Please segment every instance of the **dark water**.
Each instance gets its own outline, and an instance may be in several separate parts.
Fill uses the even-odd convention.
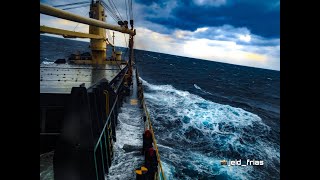
[[[136,63],[145,87],[145,97],[153,120],[153,124],[166,176],[170,179],[280,179],[280,76],[280,72],[201,60],[145,51],[135,50]],[[88,43],[40,36],[41,48],[40,61],[51,62],[58,58],[63,58],[77,50],[88,51]],[[230,160],[241,159],[244,165],[248,159],[265,161],[263,166],[221,166],[219,161],[223,159]]]

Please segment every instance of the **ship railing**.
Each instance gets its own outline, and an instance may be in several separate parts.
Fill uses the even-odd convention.
[[[166,177],[165,177],[162,165],[158,148],[156,139],[154,133],[151,121],[150,115],[147,108],[144,97],[142,94],[141,102],[141,103],[143,107],[144,112],[146,116],[148,129],[149,129],[152,135],[153,143],[156,153],[158,164],[159,164],[158,169],[158,173],[156,175],[155,179],[160,180],[166,180]],[[140,82],[139,76],[137,68],[136,69],[136,73],[137,81]],[[142,88],[142,92],[143,94],[143,87],[140,88]]]
[[[97,180],[99,180],[99,176],[97,160],[96,156],[98,151],[99,150],[102,158],[102,168],[104,176],[106,174],[104,165],[110,166],[109,162],[104,163],[104,159],[107,159],[107,161],[112,161],[108,159],[113,156],[113,146],[111,145],[112,143],[112,130],[111,123],[116,124],[116,122],[110,122],[113,121],[111,120],[116,121],[115,114],[115,106],[116,108],[118,99],[118,95],[117,95],[113,105],[110,112],[108,116],[105,124],[97,141],[97,142],[94,147],[94,158],[95,168]],[[107,145],[107,141],[109,142],[109,146]],[[106,98],[108,98],[108,96],[106,93]],[[106,151],[102,150],[105,149],[106,149]],[[112,154],[111,156],[110,154],[111,152]],[[106,158],[103,157],[105,156]],[[109,168],[108,166],[107,169]]]
[[[104,125],[102,129],[99,137],[96,142],[95,146],[94,144],[94,149],[93,156],[94,154],[95,171],[97,179],[98,180],[99,180],[101,172],[98,172],[102,170],[103,175],[107,174],[106,170],[108,170],[111,165],[111,161],[113,157],[113,139],[115,135],[115,127],[117,123],[117,114],[117,110],[119,107],[119,94],[118,96],[119,87],[115,89],[114,89],[116,94],[117,94],[113,102],[114,102],[111,109],[109,107],[110,95],[108,91],[106,89],[104,92],[106,99],[106,112],[108,116]],[[109,85],[114,86],[115,80],[116,79],[121,76],[121,78],[119,82],[122,83],[124,79],[124,75],[128,72],[128,65],[111,81],[110,81]],[[97,155],[100,155],[99,161],[102,163],[98,164],[97,159],[98,161]],[[107,166],[109,167],[105,167],[105,165]]]

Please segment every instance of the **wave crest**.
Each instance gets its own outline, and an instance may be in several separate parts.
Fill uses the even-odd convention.
[[[263,123],[260,117],[243,109],[216,103],[205,99],[189,92],[176,89],[171,85],[155,85],[141,79],[145,88],[145,96],[153,121],[156,137],[161,145],[170,147],[173,149],[159,147],[162,155],[168,167],[173,168],[171,171],[177,174],[182,173],[183,169],[187,169],[196,163],[199,164],[196,171],[192,174],[187,174],[181,179],[186,179],[193,177],[202,177],[202,173],[209,176],[223,174],[232,179],[241,179],[247,175],[247,178],[268,177],[265,171],[254,172],[252,168],[238,168],[239,172],[228,169],[223,167],[212,169],[210,162],[215,161],[215,163],[223,158],[228,159],[238,158],[244,159],[259,159],[265,161],[265,168],[279,174],[276,167],[280,157],[279,149],[275,148],[268,140],[271,128]],[[202,90],[200,87],[194,84],[195,88]],[[175,154],[176,158],[172,159],[172,154]],[[203,159],[199,160],[200,155]],[[199,155],[195,157],[195,153]],[[178,169],[182,167],[182,171]]]

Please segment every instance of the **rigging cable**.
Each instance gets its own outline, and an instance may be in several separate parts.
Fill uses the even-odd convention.
[[[130,7],[129,5],[130,9],[129,13],[130,11],[130,20],[134,19],[133,18],[132,4],[132,0],[130,0]]]
[[[131,6],[131,0],[128,0],[129,4],[128,3],[129,9],[129,13],[130,19],[132,19],[131,14],[131,9],[132,11]]]
[[[82,4],[91,3],[87,1],[82,1],[84,2],[77,2],[68,4],[60,5],[56,5],[52,7],[60,7],[69,6]]]
[[[112,17],[112,19],[116,22],[119,20],[118,17],[116,17],[113,13],[111,9],[110,11],[110,7],[106,6],[104,6],[110,13],[110,17]]]
[[[89,14],[89,12],[85,12],[82,10],[80,15],[83,15],[84,13],[84,17],[85,16]],[[73,31],[75,31],[75,30],[79,25],[81,23],[76,23],[78,24],[74,27]]]
[[[121,20],[119,16],[117,14],[114,8],[110,3],[109,1],[109,5],[110,4],[109,6],[106,2],[102,1],[102,2],[109,10],[116,18],[119,22]]]
[[[78,8],[89,6],[91,4],[85,4],[83,5],[74,7],[64,8],[61,10],[66,10]]]
[[[132,19],[131,18],[131,13],[130,4],[130,0],[126,0],[127,2],[128,9],[128,13],[129,19],[128,20]]]
[[[101,4],[107,9],[107,11],[111,12],[110,13],[111,18],[112,17],[115,22],[117,22],[119,19],[114,13],[108,5],[104,3]]]
[[[121,20],[123,21],[123,19],[115,4],[114,5],[114,1],[112,0],[111,1],[119,15]]]
[[[123,19],[116,6],[115,5],[113,0],[108,0],[108,1],[111,5],[112,7],[113,5],[113,9],[117,10],[116,11],[119,15],[121,21],[123,21]]]
[[[115,12],[113,8],[109,6],[106,2],[102,1],[101,1],[103,6],[110,12],[111,17],[114,17],[112,18],[116,21],[114,22],[121,21],[121,19],[119,17]]]
[[[126,9],[128,9],[127,6],[127,5],[129,2],[127,4],[127,0],[125,0],[126,13],[126,17],[127,19],[125,20],[129,20],[128,17],[128,10]]]

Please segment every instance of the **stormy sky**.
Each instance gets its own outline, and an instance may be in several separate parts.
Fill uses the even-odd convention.
[[[137,32],[135,39],[135,48],[144,50],[202,59],[255,67],[267,69],[280,70],[280,0],[266,0],[262,1],[252,0],[166,0],[132,0],[133,15]],[[40,15],[40,25],[66,29],[81,32],[88,32],[88,26],[86,25],[44,15]],[[122,18],[127,19],[128,6],[126,6],[126,0],[113,0]],[[41,0],[41,2],[50,5],[57,5],[85,1],[83,0]],[[121,46],[127,46],[128,40],[128,35],[124,35],[116,32],[116,45]],[[68,11],[88,17],[89,6],[78,8],[68,10]],[[107,22],[113,24],[117,24],[110,14],[107,18]],[[107,32],[108,37],[113,32]],[[104,0],[108,4],[110,0]]]

